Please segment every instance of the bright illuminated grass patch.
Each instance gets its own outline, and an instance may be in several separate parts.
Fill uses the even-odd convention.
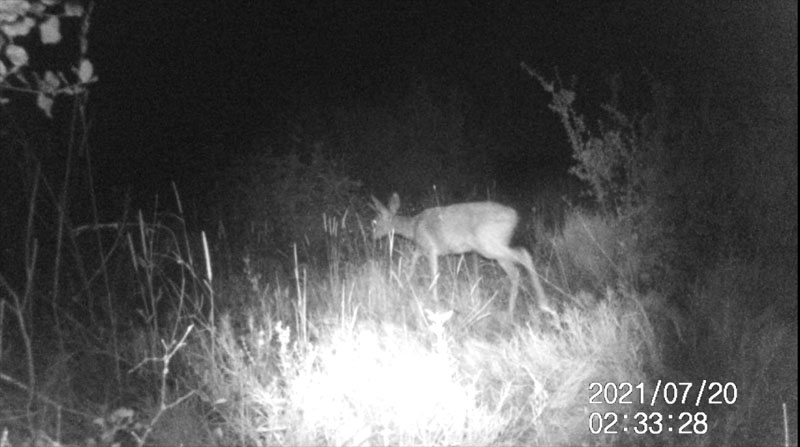
[[[476,398],[477,393],[473,383],[462,383],[455,365],[446,347],[433,347],[399,327],[390,326],[380,329],[365,327],[352,331],[338,330],[329,344],[319,346],[305,364],[321,366],[302,372],[290,386],[293,403],[302,413],[300,432],[315,434],[316,441],[338,445],[357,445],[371,438],[371,443],[413,445],[487,444],[497,438],[503,426],[502,420],[489,409],[481,406]]]

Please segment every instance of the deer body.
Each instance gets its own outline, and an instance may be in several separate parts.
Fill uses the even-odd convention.
[[[415,216],[401,216],[396,214],[400,206],[399,197],[395,192],[391,198],[387,207],[372,196],[378,216],[375,221],[373,237],[377,239],[394,232],[414,242],[417,248],[413,255],[410,269],[413,274],[419,255],[425,255],[429,262],[435,294],[435,283],[438,272],[438,256],[474,252],[488,259],[495,259],[511,280],[512,285],[509,300],[509,313],[513,316],[519,285],[520,274],[515,264],[523,266],[530,276],[541,304],[546,300],[530,254],[523,248],[511,248],[510,243],[518,221],[518,215],[514,209],[495,202],[470,202],[426,209]]]

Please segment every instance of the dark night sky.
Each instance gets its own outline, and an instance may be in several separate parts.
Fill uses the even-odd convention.
[[[647,71],[683,88],[700,82],[708,70],[736,77],[736,71],[759,71],[753,77],[773,76],[796,85],[797,14],[795,1],[739,2],[652,1],[577,1],[389,2],[364,0],[344,2],[282,1],[144,1],[103,2],[96,7],[92,23],[91,54],[101,80],[92,91],[93,146],[101,186],[131,187],[152,195],[174,179],[186,190],[206,187],[202,181],[237,153],[249,147],[254,134],[281,135],[298,116],[359,104],[390,104],[400,100],[414,74],[466,89],[488,128],[530,156],[530,146],[567,148],[553,116],[546,108],[547,98],[519,69],[520,60],[551,74],[555,66],[564,76],[578,75],[582,89],[603,88],[603,77],[620,70],[632,73]],[[530,134],[516,141],[513,132],[526,126]],[[552,157],[552,148],[539,155]]]

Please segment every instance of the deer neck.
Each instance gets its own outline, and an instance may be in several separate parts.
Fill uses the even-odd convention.
[[[394,216],[393,221],[393,226],[395,233],[400,235],[405,238],[410,240],[414,240],[415,229],[417,220],[416,215],[415,217],[401,216]]]

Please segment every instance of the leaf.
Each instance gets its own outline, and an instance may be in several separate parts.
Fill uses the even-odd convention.
[[[56,16],[51,16],[41,23],[39,27],[41,40],[43,44],[55,44],[59,43],[62,37],[60,31],[60,19]]]
[[[6,56],[15,68],[27,65],[29,59],[28,55],[26,51],[23,47],[16,45],[11,44],[6,47]]]
[[[38,3],[34,3],[30,5],[30,8],[28,12],[30,15],[39,16],[43,15],[44,11],[45,11],[46,7],[44,4]]]
[[[0,32],[4,33],[7,37],[13,38],[19,36],[23,36],[27,35],[35,24],[34,19],[30,17],[26,17],[21,20],[19,20],[12,22],[8,22],[2,21],[0,27]]]
[[[77,73],[81,83],[88,83],[94,81],[93,76],[94,78],[93,66],[90,60],[86,59],[82,59]]]
[[[40,93],[37,97],[37,106],[44,112],[47,117],[52,119],[52,114],[53,98],[44,94],[45,93]]]
[[[45,74],[44,78],[41,80],[39,88],[41,91],[49,95],[53,95],[59,87],[61,83],[59,78],[56,74],[49,70]]]
[[[31,7],[30,3],[26,0],[0,0],[0,22],[11,22],[16,20],[20,16],[25,14]]]
[[[64,7],[64,15],[67,17],[81,17],[84,13],[84,9],[82,5],[78,3],[74,2],[67,2]]]

